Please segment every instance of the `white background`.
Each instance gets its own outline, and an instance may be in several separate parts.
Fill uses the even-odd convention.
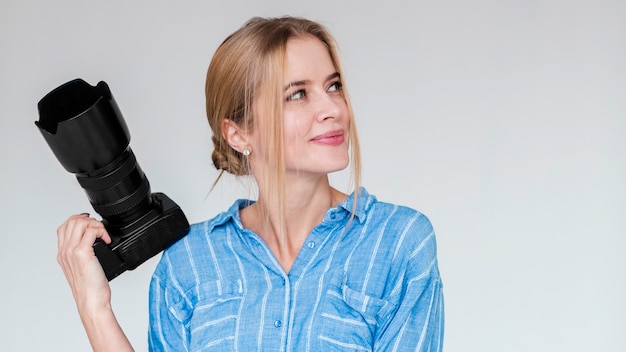
[[[163,1],[3,0],[0,4],[0,199],[0,351],[83,351],[89,348],[67,284],[56,262],[56,228],[68,215],[92,210],[76,180],[56,160],[33,123],[38,117],[36,104],[48,91],[78,76],[95,85],[100,79],[108,82],[130,128],[134,150],[155,191],[166,193],[183,208],[192,223],[210,218],[245,191],[246,183],[227,179],[208,195],[216,174],[210,162],[210,132],[204,116],[203,80],[211,55],[222,40],[251,16],[299,15],[324,23],[338,39],[364,150],[364,185],[381,200],[408,205],[428,214],[438,234],[440,267],[445,283],[446,313],[445,351],[626,351],[626,11],[626,1],[584,0],[383,1],[377,2],[349,1]],[[112,281],[114,307],[121,323],[137,350],[147,350],[147,287],[156,259]]]

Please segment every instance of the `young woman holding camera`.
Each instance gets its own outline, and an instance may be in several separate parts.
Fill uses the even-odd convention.
[[[325,27],[303,18],[284,17],[264,19],[253,18],[227,38],[216,51],[208,70],[206,84],[207,117],[213,132],[213,162],[219,170],[240,176],[251,175],[259,188],[257,200],[238,200],[229,209],[210,220],[192,226],[188,235],[163,252],[150,286],[149,349],[160,351],[329,351],[441,351],[444,325],[442,286],[437,264],[435,235],[427,217],[411,208],[381,202],[360,186],[360,152],[355,123],[335,43]],[[101,223],[85,214],[72,216],[58,230],[59,260],[74,294],[80,315],[94,350],[133,350],[111,310],[109,285],[91,247],[95,239],[111,240]],[[355,188],[347,195],[330,186],[328,175],[351,165]]]

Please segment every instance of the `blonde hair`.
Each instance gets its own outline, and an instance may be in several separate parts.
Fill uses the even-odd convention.
[[[250,167],[245,156],[231,147],[223,137],[222,128],[224,119],[229,119],[245,130],[255,130],[260,138],[265,149],[263,154],[268,155],[266,171],[273,173],[262,178],[264,183],[258,187],[266,191],[267,203],[285,205],[285,174],[283,132],[283,78],[285,67],[285,53],[288,39],[311,35],[320,40],[327,48],[335,68],[342,78],[344,77],[335,42],[330,34],[322,25],[306,19],[293,17],[267,18],[255,17],[246,22],[242,27],[226,38],[216,51],[208,69],[205,89],[207,118],[213,133],[212,139],[214,146],[212,157],[213,164],[221,172],[215,182],[219,180],[224,171],[237,176],[250,175]],[[360,185],[361,173],[361,156],[355,121],[346,86],[344,83],[343,93],[348,109],[350,124],[351,175],[356,197]],[[262,124],[253,117],[265,119]],[[262,99],[256,100],[262,93]]]

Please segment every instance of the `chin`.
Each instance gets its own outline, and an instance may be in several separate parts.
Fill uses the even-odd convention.
[[[345,170],[348,166],[349,164],[349,160],[347,160],[340,163],[334,164],[329,164],[327,165],[325,173],[330,173],[337,172]]]
[[[298,174],[311,174],[326,175],[332,173],[341,171],[346,169],[349,163],[345,162],[337,163],[328,162],[327,160],[322,160],[320,163],[319,161],[307,166],[301,164],[297,167],[294,168]]]

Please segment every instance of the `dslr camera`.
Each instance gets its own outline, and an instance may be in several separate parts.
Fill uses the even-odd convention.
[[[152,193],[147,177],[140,167],[130,146],[130,134],[121,112],[107,84],[103,80],[94,87],[79,78],[58,87],[43,97],[38,104],[39,119],[35,123],[57,159],[68,172],[73,173],[86,194],[95,211],[102,217],[102,221],[112,240],[108,245],[101,240],[96,240],[92,247],[109,281],[127,270],[132,270],[185,236],[190,226],[180,207],[163,193]]]

